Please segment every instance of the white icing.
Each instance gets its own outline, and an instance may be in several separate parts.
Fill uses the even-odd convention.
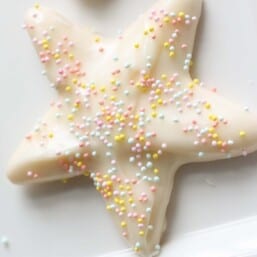
[[[56,57],[57,62],[61,58],[61,64],[51,60],[45,64],[46,73],[50,81],[55,84],[59,93],[59,99],[55,102],[64,105],[59,109],[58,104],[50,109],[43,119],[46,125],[40,123],[38,129],[30,134],[31,138],[23,140],[10,162],[7,176],[15,183],[29,183],[50,181],[80,175],[82,172],[71,165],[65,171],[60,164],[60,159],[74,159],[79,161],[86,149],[91,154],[86,163],[86,170],[90,170],[94,182],[98,183],[97,172],[103,175],[109,172],[124,180],[138,178],[138,184],[132,186],[133,196],[136,206],[126,204],[126,211],[121,218],[113,211],[113,216],[117,224],[125,221],[122,231],[126,230],[129,243],[134,247],[140,243],[139,256],[149,256],[159,250],[158,246],[165,228],[165,216],[172,189],[175,171],[183,164],[193,162],[203,162],[237,156],[255,151],[257,147],[257,117],[196,83],[191,90],[188,85],[193,82],[188,72],[198,19],[201,12],[201,0],[159,0],[151,10],[164,10],[172,20],[181,11],[190,16],[191,25],[180,25],[178,34],[172,25],[159,28],[154,21],[149,19],[150,11],[136,21],[124,34],[122,39],[107,40],[103,39],[98,43],[93,43],[97,36],[88,30],[73,25],[57,13],[42,7],[30,10],[26,18],[27,27],[39,53],[43,51],[41,42],[45,39],[55,50],[64,47],[59,42],[69,45],[70,39],[75,46],[70,48],[76,60],[80,62],[80,71],[86,71],[86,76],[77,76],[79,81],[85,83],[86,88],[74,86],[71,92],[67,92],[66,87],[73,83],[71,78],[60,80],[59,68],[65,65],[74,66],[73,58]],[[113,147],[109,148],[102,143],[93,122],[101,110],[99,103],[105,94],[107,104],[111,104],[110,98],[113,94],[126,106],[131,103],[134,107],[133,114],[140,113],[140,108],[146,108],[145,114],[150,119],[144,118],[144,132],[157,132],[157,137],[151,140],[152,145],[150,153],[162,149],[159,160],[149,161],[146,156],[141,159],[145,166],[139,169],[134,162],[135,158],[129,150],[129,143],[133,143],[134,132],[126,126],[122,132],[126,135],[127,144],[113,142]],[[154,78],[161,78],[163,73],[169,78],[178,72],[178,78],[167,94],[168,105],[159,105],[156,118],[151,118],[151,111],[149,101],[149,93],[144,93],[135,86],[129,86],[131,80],[140,81],[142,70],[146,70]],[[78,145],[84,140],[83,133],[76,135],[80,130],[72,125],[73,121],[66,118],[71,113],[72,105],[77,98],[83,101],[83,108],[79,107],[73,115],[75,121],[83,121],[85,131],[89,131],[90,144],[84,148]],[[128,217],[128,213],[147,213],[144,222],[144,235],[138,235],[140,222]],[[157,182],[147,182],[143,174],[152,169],[152,165],[158,166],[159,175],[150,177]],[[169,57],[169,52],[163,45],[170,37],[178,40],[174,43],[175,51],[171,45],[170,50],[175,52],[175,58]],[[111,91],[110,81],[114,76],[122,83],[116,94]],[[217,130],[210,135],[213,139],[208,138],[209,130],[215,122],[209,118],[211,114],[220,121]],[[86,98],[87,88],[92,86],[92,81],[98,91],[97,95]],[[153,27],[156,40],[144,35],[144,30]],[[220,147],[216,146],[219,140],[228,145],[226,152],[222,152]],[[116,138],[118,129],[110,131],[106,138]],[[147,195],[147,205],[139,200],[143,193]],[[101,94],[99,88],[106,85],[106,92]],[[157,192],[151,193],[151,185],[156,185]],[[119,75],[110,75],[117,69],[121,70]],[[107,206],[112,207],[112,199],[107,199]],[[110,164],[110,155],[118,164]],[[222,124],[222,116],[229,124]],[[180,48],[184,44],[188,45],[186,50]],[[119,187],[119,194],[125,193]],[[64,35],[69,39],[63,42]],[[153,225],[153,231],[148,228]],[[44,31],[48,32],[44,37]],[[180,104],[183,112],[180,112]]]

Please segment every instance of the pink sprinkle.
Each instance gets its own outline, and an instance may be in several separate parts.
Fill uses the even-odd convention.
[[[151,188],[151,192],[153,192],[153,193],[157,191],[155,190],[157,190],[155,186],[152,186]]]
[[[249,153],[245,150],[243,150],[242,154],[245,158],[248,154]]]
[[[205,144],[207,141],[206,137],[205,139],[204,137],[201,141],[202,144]]]
[[[135,211],[133,214],[133,218],[137,218],[138,216],[138,215]]]
[[[115,176],[117,175],[112,175],[111,177],[112,181],[115,181],[117,177]]]
[[[135,179],[133,179],[132,182],[133,185],[137,184],[138,181]]]
[[[32,171],[28,171],[27,174],[27,176],[32,176],[33,174],[33,172]]]
[[[25,137],[27,140],[31,140],[32,136],[30,135],[28,135]]]

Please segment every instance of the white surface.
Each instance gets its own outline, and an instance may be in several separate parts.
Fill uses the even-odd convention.
[[[257,253],[257,216],[223,225],[187,234],[179,238],[174,240],[165,246],[162,250],[162,255],[176,257],[256,257]],[[98,257],[134,257],[135,255],[130,249],[114,252]]]
[[[55,92],[48,87],[48,81],[40,75],[41,67],[27,35],[20,27],[24,13],[35,1],[27,0],[20,1],[10,0],[2,3],[0,11],[0,52],[1,56],[0,97],[0,170],[0,237],[6,235],[10,241],[10,246],[7,250],[0,244],[0,257],[9,257],[90,257],[126,247],[104,209],[101,198],[95,191],[90,182],[84,178],[71,181],[67,184],[56,183],[24,188],[10,184],[5,177],[5,167],[8,159],[20,140],[46,110]],[[220,93],[247,106],[257,113],[257,52],[256,48],[257,40],[256,28],[257,24],[257,2],[253,0],[205,0],[204,8],[196,45],[194,75],[201,78],[209,87],[217,87]],[[168,247],[171,241],[185,233],[257,215],[257,170],[257,153],[244,158],[198,165],[189,165],[181,169],[177,176],[174,195],[169,210],[169,226],[164,242]],[[143,11],[155,1],[153,0],[41,0],[42,4],[56,8],[74,21],[87,24],[106,35],[115,35],[119,29],[124,28]],[[173,257],[171,252],[165,254],[164,250],[162,257]]]

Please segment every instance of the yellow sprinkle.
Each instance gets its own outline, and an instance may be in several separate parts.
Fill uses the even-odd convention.
[[[200,80],[196,78],[193,80],[194,84],[199,84],[200,82]]]
[[[189,83],[188,87],[190,88],[188,89],[192,89],[196,86],[195,85],[192,81],[191,83]]]
[[[135,43],[134,46],[134,48],[138,49],[140,46],[140,44],[139,43]]]
[[[46,42],[44,45],[43,43],[43,47],[46,51],[49,47],[49,46]]]
[[[70,60],[74,59],[74,55],[71,53],[69,53],[68,57],[70,58],[68,59],[72,59]]]
[[[100,37],[96,37],[95,40],[96,43],[98,43],[102,40],[101,39]]]
[[[113,120],[112,119],[112,118],[109,114],[107,117],[106,115],[106,120],[109,121]]]
[[[80,87],[85,89],[86,88],[86,84],[85,83],[81,83]]]
[[[115,101],[117,99],[115,95],[114,97],[113,94],[110,98],[111,101]]]
[[[120,200],[119,203],[119,205],[124,205],[125,203],[125,201],[124,200]]]
[[[48,134],[49,139],[50,138],[53,138],[54,136],[54,134],[52,132]]]
[[[54,53],[54,57],[57,61],[57,59],[60,59],[60,55],[56,53],[55,55]]]
[[[128,201],[131,205],[134,201],[133,198],[129,198]]]
[[[169,89],[172,85],[171,82],[167,82],[166,85]]]
[[[154,153],[152,157],[153,157],[154,160],[157,160],[159,157],[160,156],[156,153]]]
[[[112,209],[110,205],[107,205],[106,208],[106,210],[110,211]]]
[[[161,93],[161,89],[156,89],[155,92],[156,94],[160,95]]]
[[[213,121],[217,121],[217,119],[218,119],[216,115],[211,114],[210,116],[209,114],[209,119]]]
[[[206,109],[211,109],[211,104],[210,103],[206,103],[205,106]]]
[[[120,208],[121,212],[126,212],[126,208],[127,207],[123,206]]]
[[[90,176],[90,172],[88,171],[84,172],[83,175],[87,177]]]
[[[125,228],[127,225],[125,221],[122,221],[121,223],[121,227]]]
[[[74,116],[71,114],[70,113],[67,117],[67,118],[69,121],[73,121],[74,120]]]
[[[246,136],[246,132],[244,131],[240,131],[239,135],[241,136],[239,137],[245,137]]]
[[[210,128],[209,129],[208,131],[211,133],[214,133],[215,129],[212,127]]]
[[[76,103],[75,102],[74,107],[78,109],[80,107],[80,103]]]
[[[147,36],[148,35],[148,31],[146,30],[144,30],[144,35]]]
[[[100,89],[100,91],[104,93],[106,91],[106,87],[104,86],[103,85]]]
[[[40,8],[40,4],[39,3],[35,3],[34,6],[35,9],[39,9]]]
[[[158,102],[159,105],[162,105],[163,103],[163,101],[160,97],[157,102]]]
[[[159,170],[158,169],[154,169],[154,173],[157,174],[159,173]]]
[[[116,82],[115,78],[112,78],[110,81],[111,84],[114,85],[116,84]]]
[[[62,182],[65,184],[68,182],[67,179],[63,179]]]
[[[142,223],[143,221],[143,219],[142,218],[138,218],[137,221],[138,223]]]
[[[140,232],[139,230],[139,235],[142,236],[146,235],[145,234],[145,232],[141,230]]]
[[[222,144],[223,144],[221,140],[220,139],[217,143],[218,146],[222,146]]]
[[[179,12],[178,15],[180,18],[184,18],[185,17],[185,13],[183,12]]]
[[[136,87],[140,88],[140,87],[144,86],[139,82],[137,82],[136,85]]]
[[[140,136],[139,140],[141,141],[139,142],[142,142],[146,139],[145,138],[144,136]]]
[[[166,74],[162,74],[161,77],[164,81],[165,80],[167,79],[167,75]]]
[[[163,21],[167,23],[170,22],[170,19],[167,15],[163,20],[165,20]]]
[[[93,84],[90,86],[91,90],[93,90],[97,87],[95,86],[97,85]]]
[[[149,33],[150,31],[151,33],[154,32],[154,27],[150,27],[149,29]]]
[[[151,116],[154,118],[158,117],[157,116],[157,112],[152,112]]]
[[[72,78],[72,83],[75,84],[79,83],[78,82],[78,79],[74,78],[73,80]]]
[[[125,139],[125,135],[124,134],[120,134],[120,139],[123,140]]]
[[[216,133],[215,132],[212,136],[213,139],[217,139],[218,138],[218,134]]]
[[[150,78],[150,74],[145,74],[144,77],[144,79],[149,79]]]
[[[65,89],[65,91],[70,92],[72,88],[70,87],[72,86],[66,86]]]
[[[174,51],[170,51],[169,55],[170,57],[174,57],[175,53]]]
[[[112,196],[112,192],[110,190],[108,193],[107,191],[107,196],[110,197]]]
[[[170,44],[169,42],[166,42],[162,45],[166,48],[168,48]]]
[[[139,247],[135,247],[133,248],[135,252],[139,252],[140,250],[140,248]]]

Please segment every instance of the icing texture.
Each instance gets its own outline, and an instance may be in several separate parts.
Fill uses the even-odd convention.
[[[192,52],[195,34],[201,11],[201,0],[160,0],[144,15],[137,20],[124,34],[113,40],[105,39],[87,29],[77,27],[55,12],[37,5],[30,10],[26,18],[26,27],[34,43],[40,59],[45,68],[44,72],[59,95],[45,116],[25,138],[11,160],[8,171],[9,178],[16,183],[25,183],[42,182],[82,175],[91,177],[96,187],[106,201],[106,209],[110,212],[120,229],[121,233],[140,256],[153,256],[159,253],[161,236],[165,230],[165,215],[173,184],[174,175],[179,166],[186,163],[208,161],[244,155],[257,149],[257,117],[216,94],[215,90],[209,90],[197,79],[191,79],[189,72],[192,63]]]

